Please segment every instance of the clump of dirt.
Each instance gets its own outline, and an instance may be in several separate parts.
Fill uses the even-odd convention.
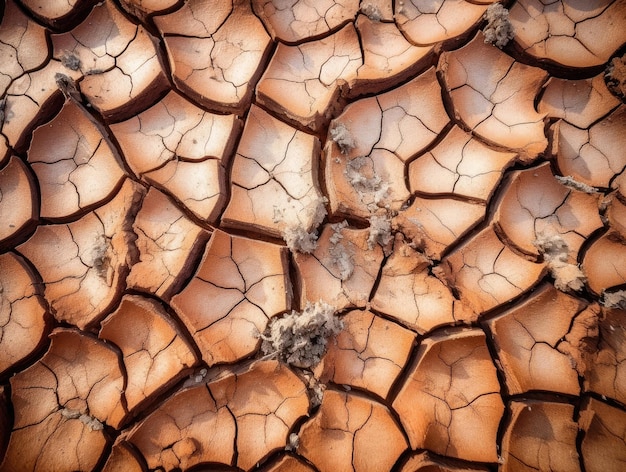
[[[382,14],[378,6],[368,2],[363,2],[360,7],[360,11],[367,16],[370,20],[375,21],[381,21],[382,17]]]
[[[335,315],[335,307],[321,301],[314,303],[308,303],[301,313],[294,311],[280,318],[274,318],[270,323],[266,332],[259,335],[263,342],[261,348],[265,355],[276,355],[281,362],[300,368],[311,368],[318,364],[326,351],[328,342],[331,337],[337,335],[343,328],[343,322]]]
[[[380,244],[383,248],[389,245],[393,238],[391,225],[391,221],[387,216],[372,215],[369,219],[370,224],[368,242],[368,249],[373,249],[376,244]]]
[[[350,278],[354,271],[354,263],[353,256],[341,242],[343,236],[341,230],[349,225],[345,220],[342,222],[331,225],[334,232],[329,241],[331,244],[329,252],[333,266],[337,268],[339,272],[339,278],[344,281]]]
[[[67,408],[63,408],[60,412],[62,416],[68,419],[78,419],[90,429],[93,431],[98,431],[103,429],[104,425],[97,419],[85,413],[81,413],[80,411]]]
[[[342,122],[338,122],[329,130],[331,138],[338,146],[342,154],[346,154],[352,150],[356,146],[356,142],[348,129]]]
[[[514,36],[514,31],[509,19],[509,11],[499,3],[495,3],[488,7],[484,15],[487,24],[484,29],[485,42],[493,44],[499,48],[505,47]]]
[[[605,307],[615,309],[619,309],[626,310],[626,290],[620,290],[615,292],[603,292],[603,298],[602,303]]]
[[[313,203],[307,210],[312,212],[312,217],[314,229],[310,231],[301,226],[286,226],[282,231],[282,236],[287,246],[292,252],[311,253],[317,248],[318,233],[317,229],[323,221],[327,214],[325,205],[328,201],[324,196]]]
[[[578,265],[567,262],[569,252],[569,248],[565,240],[559,234],[540,234],[533,244],[543,256],[554,280],[554,284],[557,289],[563,291],[571,290],[576,291],[582,290],[586,281],[586,277]]]
[[[283,238],[287,246],[292,252],[309,253],[313,252],[317,247],[317,242],[318,236],[317,231],[312,232],[308,232],[302,227],[287,227],[282,233]]]

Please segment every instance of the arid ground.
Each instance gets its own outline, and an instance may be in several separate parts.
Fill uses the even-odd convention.
[[[0,472],[81,471],[447,472],[484,471],[621,472],[626,466],[626,0],[92,0],[0,0]]]

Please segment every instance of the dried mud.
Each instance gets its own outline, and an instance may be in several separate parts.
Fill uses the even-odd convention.
[[[372,471],[622,471],[626,462],[626,34],[626,1],[361,0],[4,0],[0,12],[0,472],[41,471]]]

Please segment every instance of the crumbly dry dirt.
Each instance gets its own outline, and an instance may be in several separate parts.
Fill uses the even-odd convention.
[[[0,471],[232,471],[299,472],[624,471],[626,459],[626,0],[516,0],[3,0],[0,14]]]

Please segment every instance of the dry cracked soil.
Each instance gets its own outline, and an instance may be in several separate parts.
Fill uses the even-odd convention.
[[[488,471],[620,472],[626,465],[626,0],[111,0],[3,0],[0,7],[0,472],[59,471],[469,472]]]

